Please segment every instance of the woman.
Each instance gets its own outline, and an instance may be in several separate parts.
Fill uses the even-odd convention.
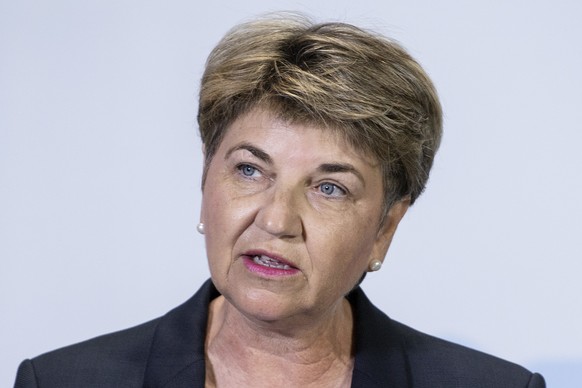
[[[197,230],[205,235],[211,278],[188,302],[158,319],[124,331],[107,335],[22,362],[15,387],[381,387],[544,387],[543,377],[508,362],[425,335],[389,319],[372,305],[358,286],[367,272],[379,270],[401,218],[423,191],[441,136],[441,109],[433,85],[423,70],[401,47],[386,39],[345,24],[313,25],[300,17],[263,19],[239,26],[226,35],[210,55],[202,81],[198,118],[205,156],[201,221]]]

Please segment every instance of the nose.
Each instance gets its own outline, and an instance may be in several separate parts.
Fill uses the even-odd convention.
[[[291,189],[287,189],[272,187],[269,194],[264,197],[264,202],[256,214],[255,223],[259,228],[268,233],[279,238],[293,238],[301,235],[303,228],[300,214],[299,201],[295,192]]]

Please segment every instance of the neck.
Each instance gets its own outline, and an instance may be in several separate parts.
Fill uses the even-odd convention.
[[[249,386],[311,386],[349,386],[352,368],[352,340],[353,322],[351,308],[348,301],[343,299],[319,316],[297,319],[291,319],[285,322],[264,322],[251,319],[245,316],[221,296],[213,301],[210,307],[206,346],[209,376],[222,386],[230,386],[226,380],[229,376],[239,382],[247,381]],[[338,385],[338,380],[345,381]]]

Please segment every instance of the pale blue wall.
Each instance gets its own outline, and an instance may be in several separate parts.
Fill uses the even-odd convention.
[[[541,371],[553,386],[574,386],[573,371],[582,369],[582,258],[581,125],[582,53],[580,47],[582,7],[579,2],[503,1],[472,2],[398,1],[280,1],[229,2],[218,0],[199,6],[197,1],[0,1],[0,386],[11,386],[18,362],[26,357],[158,316],[187,298],[208,275],[201,237],[195,232],[200,198],[200,148],[195,121],[197,86],[207,52],[232,25],[257,13],[285,9],[306,11],[321,20],[337,19],[379,30],[401,41],[424,65],[438,86],[445,110],[445,137],[428,189],[403,222],[382,272],[369,276],[364,285],[373,300],[392,317],[425,331],[482,349]]]

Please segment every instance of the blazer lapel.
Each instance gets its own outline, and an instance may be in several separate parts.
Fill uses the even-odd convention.
[[[355,364],[352,379],[352,388],[368,387],[397,388],[405,388],[412,387],[412,381],[404,344],[393,327],[393,321],[371,303],[359,286],[348,297],[353,309],[355,318],[354,327]]]
[[[183,304],[162,317],[154,335],[149,359],[146,368],[144,383],[145,388],[157,388],[204,387],[205,373],[205,358],[204,349],[206,329],[208,317],[208,306],[211,300],[219,295],[212,282],[208,279],[195,295]]]

